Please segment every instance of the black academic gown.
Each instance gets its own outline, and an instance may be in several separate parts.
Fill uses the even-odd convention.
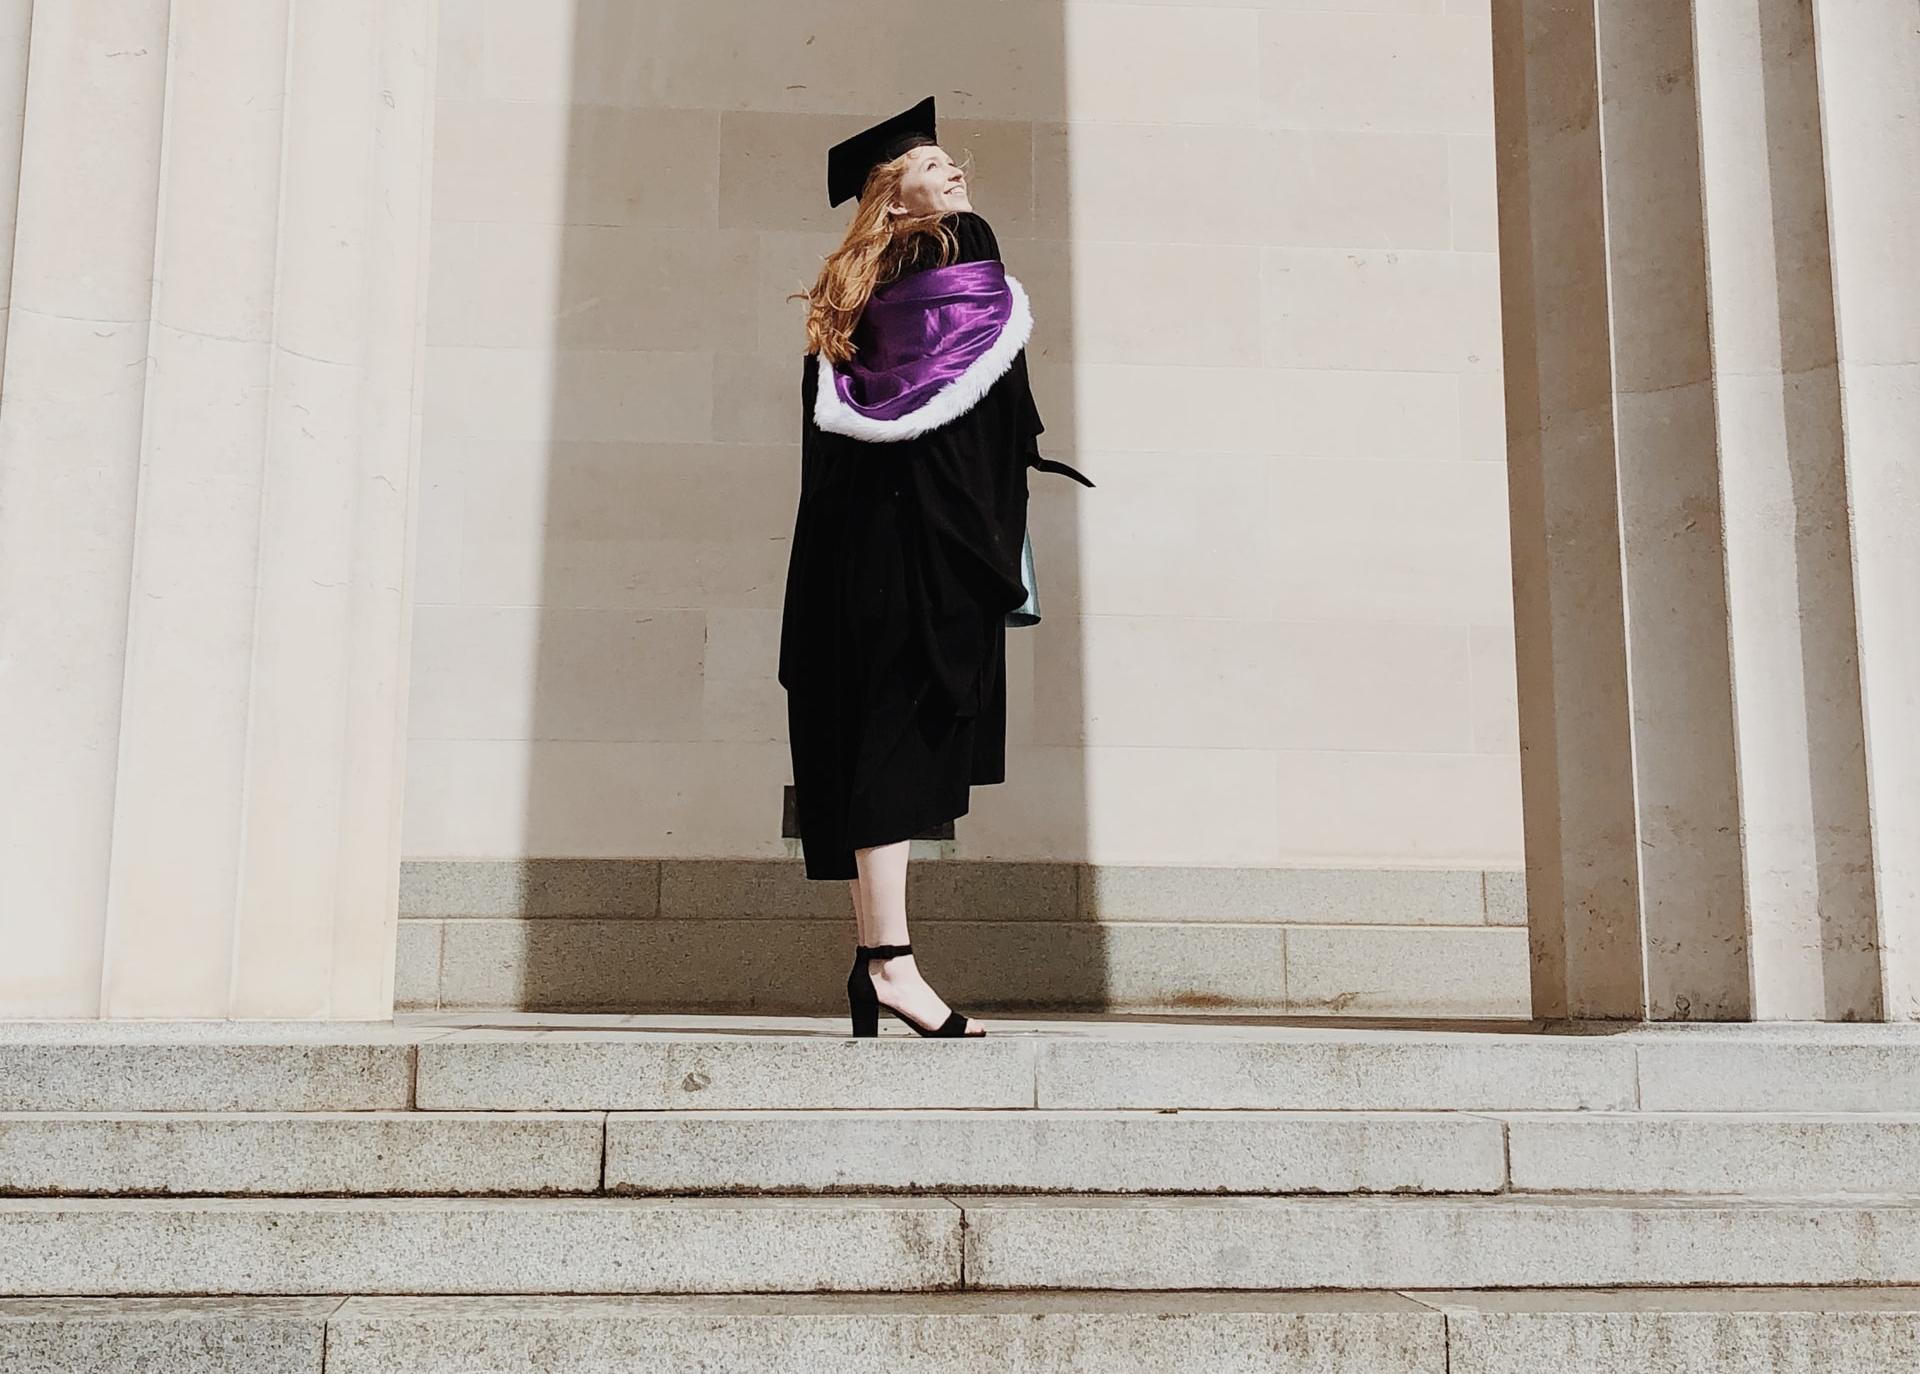
[[[853,879],[855,849],[907,839],[969,811],[969,787],[1005,781],[1005,615],[1027,599],[1020,564],[1026,527],[1028,467],[1071,472],[1038,456],[1036,437],[1044,429],[1032,396],[1024,350],[968,412],[913,439],[880,443],[822,431],[813,420],[818,359],[804,356],[801,389],[801,490],[791,546],[779,651],[778,681],[786,689],[796,808],[808,879]],[[993,231],[978,214],[960,210],[950,218],[961,250],[953,261],[1000,259]],[[903,273],[938,265],[935,246],[926,239]]]

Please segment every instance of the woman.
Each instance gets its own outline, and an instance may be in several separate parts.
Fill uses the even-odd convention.
[[[796,804],[807,878],[850,881],[857,945],[847,987],[854,1036],[875,1036],[882,1006],[923,1036],[981,1036],[984,1025],[949,1008],[918,971],[908,941],[905,895],[910,837],[969,811],[969,786],[1005,781],[1005,634],[1008,615],[1030,599],[1023,571],[1028,466],[1085,477],[1039,456],[1035,439],[1043,428],[1029,388],[1024,348],[1032,323],[1025,291],[1003,267],[991,226],[971,209],[966,176],[935,140],[932,97],[832,148],[827,161],[830,205],[858,196],[852,224],[810,291],[802,385],[801,489],[786,586],[777,677],[787,693]]]

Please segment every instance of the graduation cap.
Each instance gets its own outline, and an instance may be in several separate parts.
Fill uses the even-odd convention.
[[[935,143],[935,97],[929,96],[914,106],[836,144],[828,152],[827,179],[830,205],[835,206],[860,194],[872,169],[915,147]]]

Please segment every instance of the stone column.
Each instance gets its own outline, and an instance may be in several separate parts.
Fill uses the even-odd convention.
[[[0,414],[0,872],[0,1017],[384,1018],[391,1016],[404,744],[436,0],[60,0],[31,6],[23,122],[4,121],[21,168]]]
[[[1536,1012],[1546,1017],[1893,1020],[1920,1018],[1915,942],[1920,910],[1920,502],[1920,265],[1920,43],[1909,0],[1497,0],[1493,8],[1504,327],[1523,775]]]

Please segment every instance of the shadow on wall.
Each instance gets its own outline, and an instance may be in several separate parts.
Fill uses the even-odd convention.
[[[852,212],[825,204],[824,153],[834,141],[933,92],[939,102],[941,142],[959,159],[971,153],[974,206],[993,223],[1011,269],[1033,282],[1037,177],[1064,178],[1063,158],[1035,167],[1035,124],[1066,109],[1060,5],[985,6],[969,19],[967,41],[928,61],[927,39],[951,20],[938,0],[861,6],[700,0],[633,6],[575,0],[562,231],[525,237],[558,253],[550,312],[551,408],[544,441],[523,446],[520,460],[544,466],[546,480],[524,830],[531,853],[602,866],[601,892],[633,888],[624,910],[450,926],[449,937],[498,941],[491,960],[516,966],[523,1007],[709,1007],[702,986],[728,990],[717,1009],[826,1008],[836,996],[854,937],[847,885],[804,881],[781,833],[788,764],[784,694],[774,677],[785,572],[797,494],[804,304],[783,297],[810,284]],[[1045,623],[1008,634],[1008,782],[977,790],[956,831],[975,853],[1030,857],[1020,838],[1044,831],[1043,854],[1085,853],[1086,781],[1074,739],[1033,751],[1033,699],[1044,691],[1052,720],[1079,718],[1078,541],[1069,482],[1030,481]],[[1048,1002],[1103,1006],[1108,961],[1095,926],[1059,948],[1060,923],[928,920],[913,929],[924,964],[957,1003],[985,1006],[986,973],[1051,962]],[[1073,461],[1059,441],[1074,430],[1064,362],[1048,366],[1049,342],[1071,338],[1068,256],[1059,252],[1035,300],[1040,321],[1028,353],[1047,434],[1042,452]],[[677,855],[787,855],[774,892],[739,893],[740,866],[628,860]],[[918,842],[910,872],[910,911],[942,881]],[[1061,194],[1047,237],[1069,243]]]

